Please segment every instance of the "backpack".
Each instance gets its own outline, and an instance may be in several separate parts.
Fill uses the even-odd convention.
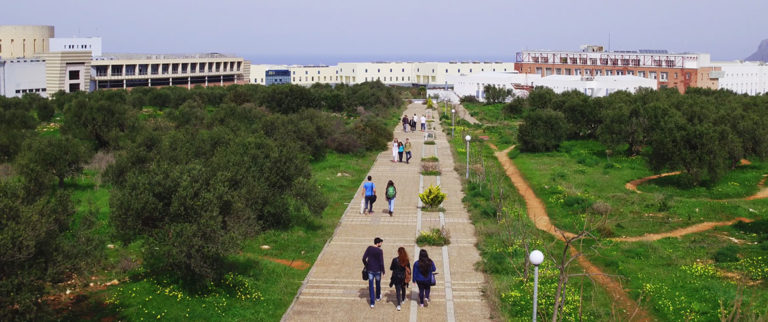
[[[395,187],[393,186],[388,186],[386,192],[386,196],[388,199],[392,199],[395,198],[396,192]]]
[[[410,267],[405,267],[405,277],[404,281],[406,284],[411,282],[412,273]]]
[[[412,119],[410,122],[410,126],[414,127],[416,126],[416,122],[415,119]]]

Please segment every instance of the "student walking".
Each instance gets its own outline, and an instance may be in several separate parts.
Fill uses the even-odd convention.
[[[372,181],[372,177],[369,175],[367,178],[368,181],[364,183],[363,188],[363,195],[365,202],[363,209],[363,212],[366,212],[366,208],[368,213],[373,213],[373,203],[375,202],[376,194],[375,185]]]
[[[409,124],[409,120],[407,116],[408,115],[404,115],[402,119],[402,122],[403,130],[406,134],[408,131],[407,129]]]
[[[410,159],[412,158],[411,149],[411,144],[408,137],[407,139],[406,137],[406,141],[404,145],[404,150],[406,157],[406,163],[408,164]]]
[[[421,307],[424,307],[424,299],[428,302],[430,301],[430,289],[434,284],[432,283],[436,269],[434,262],[429,258],[426,249],[420,249],[419,258],[413,265],[413,279],[417,284],[419,291],[419,303]]]
[[[389,180],[387,184],[386,190],[385,195],[386,193],[386,198],[388,202],[390,216],[392,216],[397,192],[394,184],[392,180]]]
[[[393,258],[390,266],[390,270],[392,273],[389,287],[395,286],[396,294],[396,305],[397,311],[401,311],[401,303],[405,301],[406,291],[411,278],[411,269],[408,255],[404,247],[398,247],[398,256]]]
[[[411,127],[411,131],[414,132],[416,131],[417,120],[418,120],[417,116],[414,112],[414,114],[410,121],[411,123],[410,122]]]
[[[398,142],[398,162],[403,162],[404,146],[403,142]]]
[[[395,138],[393,141],[392,145],[392,149],[393,157],[392,162],[397,162],[398,146],[398,140]]]
[[[367,248],[362,258],[363,265],[368,273],[370,307],[374,309],[375,301],[381,301],[381,290],[380,286],[381,276],[385,274],[383,255],[381,248],[383,240],[377,236],[374,240],[374,245]],[[374,290],[374,285],[375,287],[375,293]]]
[[[426,118],[424,114],[423,114],[420,119],[421,123],[421,130],[422,132],[426,131]]]

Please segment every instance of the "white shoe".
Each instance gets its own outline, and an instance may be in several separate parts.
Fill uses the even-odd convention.
[[[370,305],[371,308],[374,308],[374,305]]]
[[[401,306],[399,304],[397,307],[397,311],[400,311],[401,310]]]
[[[380,296],[379,299],[378,297],[376,301],[381,301],[381,300]]]
[[[420,308],[421,306],[423,309],[424,305],[425,304],[420,304]]]

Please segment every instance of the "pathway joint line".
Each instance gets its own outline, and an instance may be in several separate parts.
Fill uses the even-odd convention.
[[[450,271],[450,267],[448,251],[448,246],[442,246],[443,264],[444,268],[443,272],[444,276],[445,290],[446,312],[446,320],[450,322],[456,322],[455,315],[453,297],[452,285]]]

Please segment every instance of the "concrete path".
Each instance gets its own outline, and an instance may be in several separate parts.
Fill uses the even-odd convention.
[[[456,113],[457,111],[457,116],[462,118],[466,120],[471,124],[479,124],[480,122],[472,116],[471,116],[469,112],[463,105],[459,104],[455,105]]]
[[[454,163],[445,134],[435,130],[437,145],[423,145],[425,132],[404,133],[399,125],[394,132],[395,137],[402,140],[409,137],[413,147],[413,157],[410,164],[392,162],[391,149],[380,153],[369,173],[373,178],[380,199],[374,204],[375,213],[371,215],[360,215],[361,187],[352,199],[333,236],[326,245],[307,276],[293,303],[283,317],[284,321],[490,321],[490,309],[483,297],[482,290],[486,282],[484,275],[474,270],[474,264],[481,260],[476,244],[475,230],[461,202],[463,195],[459,176],[454,170]],[[418,306],[418,288],[412,282],[401,311],[395,311],[395,289],[388,287],[390,275],[389,265],[399,246],[406,247],[413,264],[420,250],[414,243],[419,231],[439,227],[444,224],[450,233],[451,245],[442,247],[425,247],[437,268],[437,285],[432,288],[431,301],[424,309]],[[382,277],[382,299],[372,310],[368,303],[368,282],[361,279],[362,254],[378,235],[382,240],[387,273]],[[439,185],[448,196],[443,204],[444,213],[421,212],[418,194],[431,184]],[[421,176],[421,157],[439,157],[442,176]],[[388,180],[393,180],[398,190],[393,217],[386,214],[387,204],[383,193]],[[425,105],[411,103],[405,113],[409,115],[425,113]]]

